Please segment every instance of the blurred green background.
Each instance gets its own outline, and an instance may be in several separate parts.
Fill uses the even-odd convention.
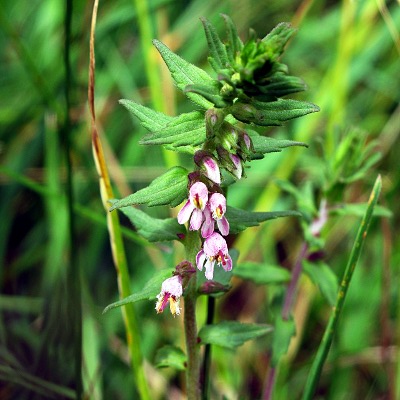
[[[222,12],[230,15],[244,39],[252,26],[262,38],[280,21],[290,21],[299,29],[283,57],[292,74],[302,77],[310,89],[297,97],[320,105],[321,112],[270,130],[269,135],[308,142],[309,149],[289,149],[252,163],[246,178],[231,188],[229,202],[236,207],[265,211],[298,207],[291,196],[279,191],[275,179],[288,179],[300,189],[311,183],[317,201],[329,173],[329,163],[336,159],[339,139],[355,131],[364,152],[368,143],[375,143],[364,164],[379,151],[382,157],[357,180],[342,183],[342,191],[335,204],[365,202],[378,173],[383,175],[382,205],[391,211],[391,217],[375,218],[352,283],[338,332],[316,396],[325,399],[400,399],[400,371],[398,367],[400,237],[398,227],[399,222],[400,44],[400,7],[397,1],[372,0],[354,1],[169,0],[100,2],[96,32],[96,75],[95,98],[97,124],[118,198],[143,187],[179,159],[173,152],[166,156],[159,147],[144,147],[137,145],[144,131],[117,102],[125,97],[172,115],[196,108],[175,90],[166,68],[151,46],[151,38],[157,38],[187,60],[212,72],[207,63],[207,47],[199,17],[207,17],[223,32]],[[74,398],[74,391],[78,385],[75,361],[79,358],[80,316],[82,312],[82,371],[85,399],[127,399],[138,398],[127,356],[123,323],[119,310],[102,315],[104,307],[118,298],[118,288],[92,154],[87,95],[90,27],[93,3],[82,1],[42,1],[2,0],[0,7],[0,287],[0,399]],[[294,313],[299,332],[279,373],[274,399],[298,399],[328,318],[330,307],[305,276],[300,286]],[[261,396],[268,361],[269,339],[259,339],[233,352],[215,348],[212,371],[213,398],[255,399]],[[147,374],[154,399],[181,398],[182,373],[169,369],[159,370],[154,367],[155,351],[165,343],[183,346],[182,319],[156,314],[151,301],[136,304]],[[299,222],[290,218],[250,229],[235,241],[244,260],[266,260],[291,268],[303,238]],[[272,312],[280,307],[284,286],[261,287],[235,280],[233,290],[217,302],[218,318],[269,323]],[[141,289],[156,270],[174,266],[182,257],[182,247],[169,245],[147,245],[121,216],[133,291]],[[323,232],[326,262],[339,277],[345,268],[360,216],[344,213],[332,217]],[[68,202],[68,152],[72,168],[72,220]],[[166,217],[171,211],[163,208],[148,210],[153,216]],[[204,300],[200,300],[199,324],[204,324]],[[66,50],[70,56],[70,71],[65,69]],[[66,35],[67,17],[71,17],[71,33]],[[189,165],[190,159],[179,155],[180,162]],[[68,233],[72,221],[73,237]],[[339,161],[345,164],[348,153]]]

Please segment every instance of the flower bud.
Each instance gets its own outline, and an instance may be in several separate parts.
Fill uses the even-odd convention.
[[[203,171],[208,178],[212,181],[218,184],[221,184],[221,179],[219,167],[217,161],[213,158],[211,154],[205,151],[201,150],[195,153],[194,157],[194,161]]]

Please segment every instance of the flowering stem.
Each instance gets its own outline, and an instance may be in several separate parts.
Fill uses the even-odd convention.
[[[210,377],[211,351],[211,345],[206,343],[205,347],[203,364],[202,373],[203,377],[203,381],[202,400],[206,400],[209,398],[210,384]],[[210,325],[213,323],[215,311],[215,298],[210,296],[209,295],[207,306],[207,318],[206,325]]]
[[[200,380],[200,374],[199,351],[197,339],[196,310],[196,301],[197,297],[196,286],[196,274],[193,274],[186,289],[184,300],[184,324],[186,344],[187,354],[186,380],[187,392],[187,400],[200,400],[200,388],[199,384]],[[196,255],[201,246],[201,242],[198,232],[188,230],[185,242],[187,260],[196,266]]]

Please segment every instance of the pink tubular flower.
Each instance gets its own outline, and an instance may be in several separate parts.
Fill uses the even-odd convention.
[[[169,301],[170,305],[170,310],[173,316],[180,314],[179,302],[183,292],[182,283],[182,278],[178,275],[172,277],[167,279],[162,283],[161,292],[157,297],[157,301],[155,309],[157,310],[157,314],[163,312]]]
[[[208,199],[208,190],[205,184],[201,182],[195,182],[191,187],[189,191],[189,198],[186,203],[183,207],[179,212],[177,218],[179,224],[185,224],[190,218],[190,230],[199,230],[202,224],[203,220],[203,212],[206,206]]]
[[[222,183],[221,182],[220,172],[219,167],[216,161],[211,157],[207,156],[203,158],[203,165],[206,171],[206,174],[209,179],[218,184]]]
[[[211,195],[209,200],[209,204],[212,216],[217,222],[218,228],[223,236],[227,236],[229,233],[229,223],[225,216],[226,208],[226,199],[221,193],[215,193]]]
[[[234,165],[234,168],[232,172],[236,177],[238,179],[240,179],[242,177],[242,173],[243,169],[242,168],[242,164],[240,159],[237,155],[233,154],[229,154],[229,156],[231,160]]]
[[[214,268],[215,262],[223,267],[225,271],[230,271],[232,268],[232,260],[229,254],[226,242],[224,238],[219,234],[214,232],[205,240],[203,248],[198,253],[196,257],[196,261],[197,267],[201,271],[205,265],[205,277],[209,280],[213,279]]]

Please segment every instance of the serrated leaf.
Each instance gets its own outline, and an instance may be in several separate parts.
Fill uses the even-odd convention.
[[[248,341],[270,333],[273,329],[270,325],[262,324],[247,324],[234,321],[224,321],[217,324],[204,326],[198,334],[202,344],[212,344],[231,349],[234,349]]]
[[[295,335],[296,329],[294,321],[291,319],[287,320],[283,320],[281,316],[276,318],[272,343],[272,366],[276,367],[281,357],[286,354],[290,344],[291,338]]]
[[[301,217],[301,213],[294,211],[286,211],[264,212],[251,212],[243,210],[228,206],[227,208],[226,217],[230,224],[230,233],[235,234],[240,232],[244,230],[249,227],[256,226],[263,222],[273,219],[290,216]]]
[[[125,305],[129,303],[134,303],[138,301],[145,300],[151,300],[155,299],[160,292],[162,283],[167,278],[172,276],[172,270],[161,270],[156,273],[145,285],[142,290],[116,302],[109,305],[103,310],[103,314],[115,308]]]
[[[150,206],[170,205],[172,208],[178,205],[187,197],[188,171],[182,167],[173,167],[164,174],[152,181],[149,186],[114,203],[109,211],[137,204],[146,204]]]
[[[161,129],[173,120],[173,117],[168,116],[162,113],[155,111],[152,109],[139,104],[130,100],[122,99],[118,101],[122,105],[133,115],[138,118],[142,126],[146,129],[150,131],[157,131]]]
[[[228,57],[226,49],[214,27],[206,18],[200,18],[203,25],[208,45],[209,52],[210,54],[209,61],[212,67],[216,72],[227,67],[229,63]]]
[[[220,94],[219,85],[215,82],[213,85],[189,85],[185,88],[185,92],[189,92],[196,93],[203,97],[209,101],[214,104],[215,107],[220,108],[226,107],[228,105]]]
[[[139,143],[147,145],[155,144],[170,145],[171,147],[190,146],[198,146],[204,143],[206,136],[204,113],[195,111],[194,112],[186,113],[174,118],[165,126],[160,129],[145,136]]]
[[[178,88],[183,92],[186,86],[193,84],[203,84],[206,82],[214,81],[206,72],[183,59],[172,51],[165,45],[161,42],[153,39],[153,43],[159,52],[167,66]],[[197,94],[188,92],[186,95],[192,101],[205,109],[208,109],[214,107],[212,103]]]
[[[184,226],[179,224],[176,218],[159,219],[151,217],[144,212],[134,207],[123,207],[119,210],[125,215],[126,215],[137,230],[139,234],[151,242],[158,242],[163,241],[178,240],[178,234],[184,234],[185,230]]]
[[[289,99],[278,99],[275,101],[267,102],[255,101],[255,100],[250,103],[245,103],[237,102],[229,108],[234,117],[239,120],[246,123],[254,123],[261,126],[277,126],[282,125],[282,122],[309,114],[320,110],[319,107],[312,103]]]
[[[312,263],[307,260],[303,260],[303,270],[310,278],[319,289],[323,297],[327,300],[329,304],[333,306],[336,302],[337,295],[338,291],[338,280],[335,274],[328,265],[322,262]]]
[[[243,44],[238,34],[236,27],[233,22],[229,16],[225,14],[221,14],[224,20],[226,29],[227,38],[227,42],[225,46],[226,48],[228,58],[232,65],[235,63],[236,55],[243,49]]]
[[[240,264],[235,268],[233,270],[233,275],[239,277],[243,279],[251,280],[257,284],[275,284],[289,282],[291,275],[289,271],[281,267],[252,262],[246,262]]]
[[[157,350],[155,358],[155,367],[160,368],[171,367],[176,369],[182,371],[186,369],[186,365],[187,359],[186,354],[179,348],[175,346],[170,345],[166,345]]]

